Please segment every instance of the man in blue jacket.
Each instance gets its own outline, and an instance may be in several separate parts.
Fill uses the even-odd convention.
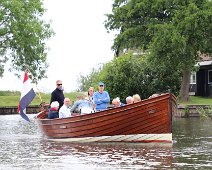
[[[110,98],[108,92],[106,91],[104,91],[104,83],[100,82],[98,86],[98,91],[94,93],[94,102],[96,106],[96,111],[99,111],[106,110],[108,106],[109,101],[110,103]]]

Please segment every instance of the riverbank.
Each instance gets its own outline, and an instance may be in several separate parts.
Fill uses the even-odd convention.
[[[184,118],[191,117],[200,117],[199,108],[207,109],[211,106],[207,105],[178,105],[177,110],[177,111],[173,117],[180,117]],[[17,109],[17,107],[7,106],[9,107],[0,107],[0,115],[9,115],[18,114]],[[27,114],[35,114],[39,112],[40,112],[40,106],[36,105],[34,105],[27,107],[27,111],[26,109]]]
[[[0,115],[9,115],[18,114],[17,109],[17,107],[12,106],[9,106],[5,107],[0,107]],[[26,108],[26,113],[29,114],[34,114],[39,112],[40,110],[40,106],[36,105],[32,105],[34,106],[30,106]]]

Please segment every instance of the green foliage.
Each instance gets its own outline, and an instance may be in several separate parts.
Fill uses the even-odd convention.
[[[32,81],[36,81],[44,77],[48,65],[46,61],[47,55],[46,39],[48,39],[54,34],[50,27],[50,24],[41,19],[45,11],[43,7],[43,0],[31,0],[27,1],[23,0],[1,0],[0,17],[0,72],[0,77],[3,76],[4,69],[4,65],[8,60],[11,62],[11,66],[10,71],[15,70],[17,76],[20,76],[18,71],[25,71],[27,68],[30,72],[37,80]]]
[[[202,120],[203,119],[207,119],[211,117],[212,117],[212,106],[211,106],[207,108],[205,108],[201,107],[197,108],[197,112],[198,112]]]
[[[0,91],[0,96],[12,96],[19,95],[22,94],[18,91]]]
[[[190,111],[189,106],[186,106],[184,110],[185,114],[184,117],[188,118],[190,115]]]
[[[108,31],[115,30],[120,30],[114,40],[113,49],[116,51],[121,51],[124,49],[141,49],[143,52],[150,53],[151,60],[158,64],[153,67],[162,72],[173,72],[170,74],[174,74],[179,75],[183,82],[182,85],[185,85],[185,89],[183,86],[180,96],[188,95],[189,72],[193,70],[196,63],[199,58],[199,53],[207,53],[212,54],[212,50],[211,46],[212,42],[212,1],[206,0],[199,0],[201,1],[193,0],[182,1],[176,0],[158,0],[154,1],[150,0],[129,0],[131,1],[116,0],[114,2],[111,14],[107,14],[107,20],[104,24]],[[183,72],[184,70],[188,70],[188,72]],[[167,69],[163,67],[167,65]]]
[[[139,94],[143,98],[147,98],[154,93],[160,93],[170,91],[176,94],[179,90],[180,82],[178,73],[169,67],[168,69],[166,66],[161,65],[159,70],[156,66],[158,64],[153,62],[149,59],[149,55],[136,56],[130,53],[117,58],[116,56],[111,62],[106,63],[97,71],[92,71],[88,76],[84,77],[83,76],[79,79],[82,89],[88,89],[89,86],[94,86],[98,85],[98,82],[103,81],[106,85],[104,89],[108,91],[111,98],[112,99],[116,97],[120,97],[121,101],[125,103],[125,98],[130,95]]]
[[[84,75],[79,75],[77,82],[78,80],[78,91],[88,91],[89,87],[95,87],[96,90],[98,85],[98,84],[101,80],[101,72],[102,68],[100,67],[98,68],[93,68],[91,72],[87,75],[83,76]]]
[[[103,71],[103,76],[102,78],[106,84],[107,90],[108,90],[111,97],[111,99],[119,96],[123,103],[124,101],[125,103],[125,99],[128,95],[132,95],[137,93],[141,95],[143,97],[146,95],[143,90],[143,89],[139,88],[142,86],[142,76],[143,78],[142,69],[142,58],[138,57],[132,56],[132,54],[128,54],[118,58],[115,58],[110,62],[104,65],[103,68],[102,73]]]

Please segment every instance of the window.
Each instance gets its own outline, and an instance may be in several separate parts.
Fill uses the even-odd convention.
[[[208,70],[208,84],[212,84],[212,70]]]
[[[196,84],[196,72],[192,72],[190,78],[190,84]]]

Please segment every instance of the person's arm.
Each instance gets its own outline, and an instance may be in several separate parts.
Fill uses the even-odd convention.
[[[59,110],[59,118],[63,118],[64,116],[63,112],[63,108],[62,106]]]
[[[109,103],[110,102],[110,98],[108,92],[105,91],[105,96],[107,96],[103,99],[101,101],[105,103]]]
[[[103,103],[102,99],[100,99],[97,93],[94,93],[94,103],[97,104],[102,104]]]
[[[70,111],[72,114],[78,106],[78,101],[77,100],[71,108]]]

